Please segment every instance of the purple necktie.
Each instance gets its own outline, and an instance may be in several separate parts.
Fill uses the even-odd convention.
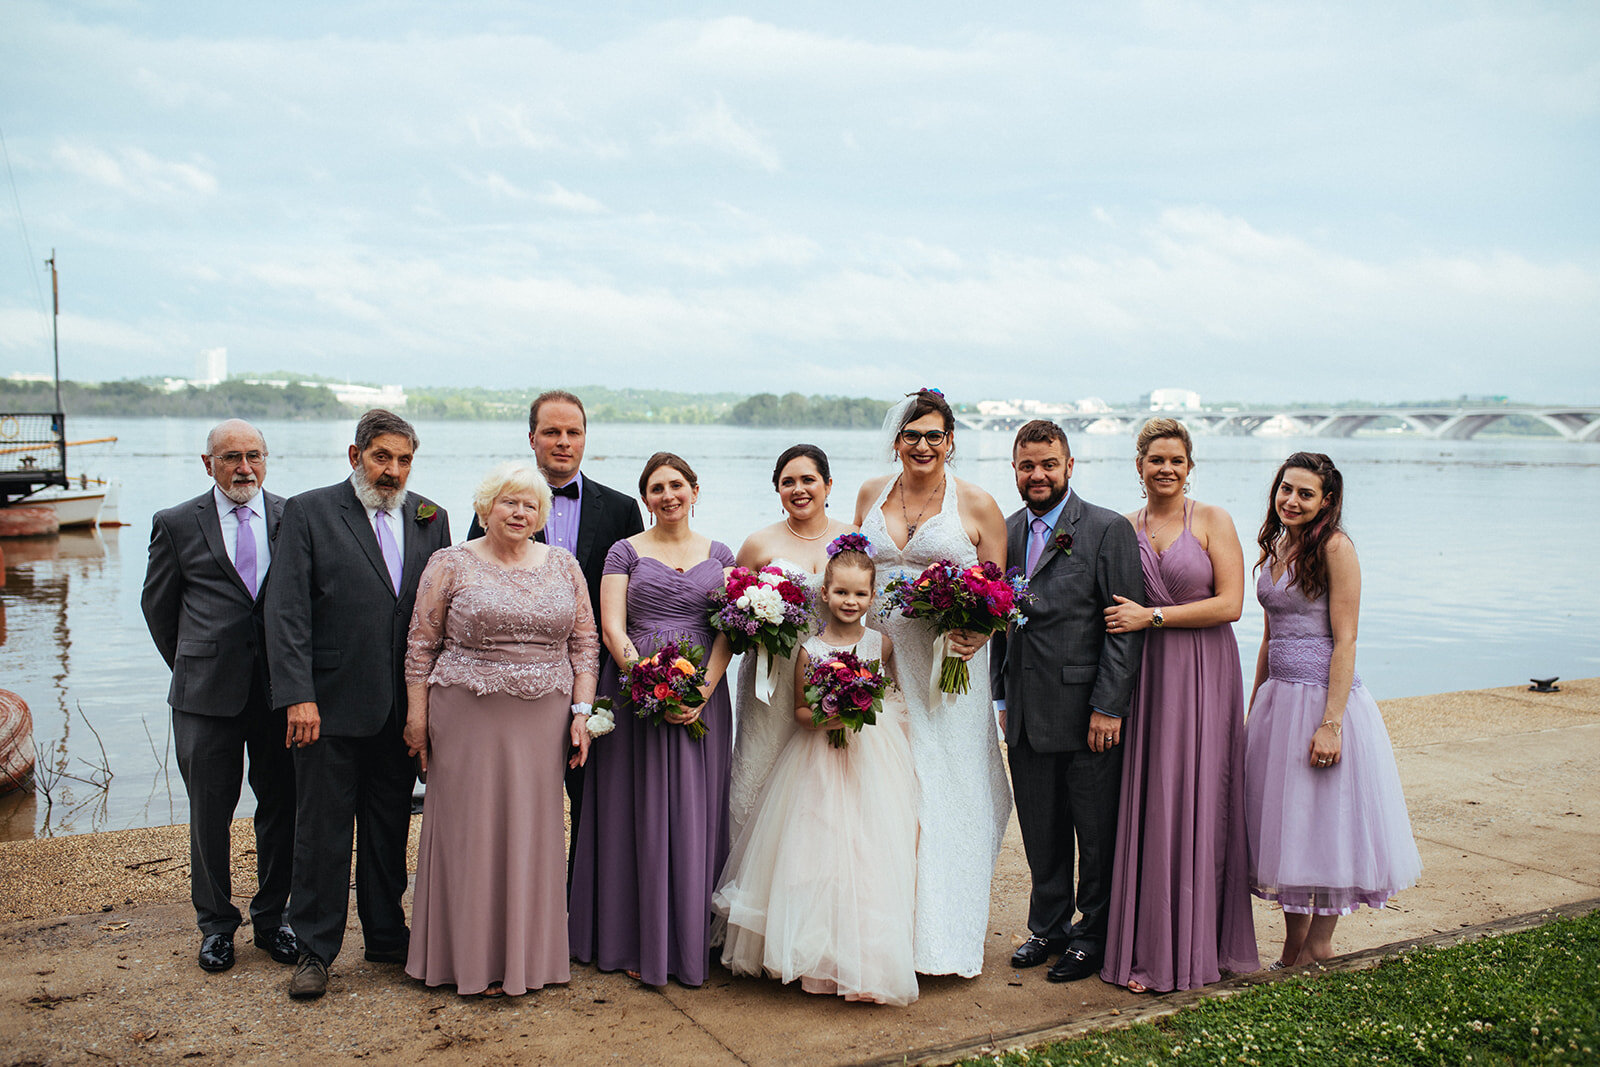
[[[1049,527],[1047,523],[1041,518],[1033,518],[1031,525],[1031,533],[1027,549],[1026,572],[1029,577],[1033,574],[1042,555]]]
[[[379,509],[376,513],[376,529],[377,537],[392,583],[395,594],[399,595],[401,585],[402,563],[399,547],[389,528],[389,517],[387,509]]]
[[[233,509],[237,522],[234,564],[237,572],[253,599],[258,591],[257,566],[257,548],[250,522],[252,511],[247,505],[239,505]]]

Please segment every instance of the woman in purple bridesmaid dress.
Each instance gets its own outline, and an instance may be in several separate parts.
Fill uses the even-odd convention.
[[[1105,612],[1108,632],[1148,631],[1130,719],[1123,735],[1126,746],[1103,980],[1137,991],[1188,989],[1219,980],[1222,970],[1249,972],[1259,968],[1251,911],[1243,807],[1244,704],[1239,655],[1231,624],[1241,615],[1244,579],[1242,549],[1227,511],[1185,498],[1193,444],[1182,423],[1161,417],[1148,422],[1138,435],[1136,464],[1149,504],[1127,517],[1137,531],[1148,605],[1121,599]]]
[[[1392,748],[1379,709],[1354,671],[1361,574],[1353,545],[1341,529],[1342,476],[1326,454],[1297,452],[1274,475],[1267,518],[1260,529],[1257,592],[1267,616],[1246,729],[1245,788],[1252,892],[1282,905],[1287,928],[1282,953],[1273,968],[1317,962],[1333,955],[1332,938],[1337,919],[1361,906],[1382,907],[1391,895],[1416,883],[1421,869]]]
[[[727,856],[732,712],[724,675],[732,655],[726,638],[710,627],[710,593],[721,587],[735,560],[729,548],[692,530],[689,523],[698,489],[695,473],[682,459],[664,451],[649,458],[639,481],[640,494],[652,516],[652,527],[615,545],[608,554],[601,586],[602,636],[613,660],[603,668],[599,694],[617,701],[614,732],[595,740],[590,750],[569,901],[569,936],[573,957],[607,971],[620,970],[658,987],[671,978],[688,987],[703,984],[710,963],[711,895]],[[678,721],[657,726],[635,716],[631,706],[621,701],[618,664],[632,664],[671,638],[683,636],[707,649],[705,703]],[[682,726],[698,718],[708,729],[702,740],[693,740]]]

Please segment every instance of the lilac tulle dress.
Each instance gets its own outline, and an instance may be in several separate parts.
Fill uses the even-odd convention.
[[[688,987],[704,983],[711,958],[711,895],[727,857],[732,718],[726,680],[720,682],[700,714],[709,732],[698,742],[685,729],[637,718],[629,704],[618,700],[615,731],[596,739],[590,748],[569,901],[569,936],[573,957],[607,971],[637,971],[648,985],[664,985],[669,977]],[[662,641],[684,635],[710,652],[715,634],[709,625],[710,593],[721,586],[735,558],[724,544],[712,542],[709,558],[681,573],[655,559],[639,556],[631,543],[619,540],[607,555],[604,574],[627,574],[627,633],[641,656],[649,656]],[[599,694],[617,699],[620,688],[617,666],[609,660],[602,670]]]
[[[1286,912],[1325,915],[1349,914],[1361,905],[1381,908],[1393,894],[1416,883],[1421,869],[1392,747],[1377,705],[1356,674],[1353,680],[1342,723],[1340,762],[1328,768],[1312,767],[1309,758],[1310,739],[1325,716],[1333,642],[1326,598],[1311,601],[1294,585],[1290,568],[1274,583],[1269,568],[1262,568],[1256,590],[1269,622],[1268,677],[1258,690],[1247,720],[1245,766],[1246,811],[1252,890],[1258,897],[1279,902]]]
[[[1260,969],[1251,911],[1244,805],[1244,699],[1238,647],[1230,624],[1195,629],[1169,628],[1148,630],[1131,715],[1124,731],[1125,754],[1103,980],[1123,986],[1134,980],[1154,991],[1187,989],[1218,981],[1223,969],[1242,974]],[[1191,531],[1192,505],[1188,505],[1182,532],[1164,553],[1157,554],[1143,529],[1138,535],[1148,606],[1174,606],[1215,596],[1211,558]]]

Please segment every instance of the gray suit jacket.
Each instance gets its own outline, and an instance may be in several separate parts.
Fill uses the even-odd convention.
[[[1074,491],[1064,508],[1029,585],[1036,599],[1026,610],[1028,624],[995,637],[991,657],[992,697],[1007,701],[1006,743],[1015,746],[1024,733],[1035,751],[1050,753],[1086,749],[1089,717],[1093,707],[1114,715],[1126,715],[1140,662],[1144,634],[1107,634],[1102,613],[1116,594],[1143,603],[1144,589],[1137,539],[1131,525],[1118,513],[1090,504]],[[1031,512],[1024,507],[1007,518],[1007,564],[1024,567]],[[1071,538],[1069,548],[1059,550],[1053,542],[1062,533]]]
[[[232,718],[245,710],[255,673],[265,667],[265,645],[262,630],[262,600],[276,570],[275,560],[262,580],[258,596],[254,601],[227,554],[213,492],[209,488],[202,496],[154,514],[141,606],[151,637],[173,673],[167,701],[172,708],[194,714]],[[284,498],[263,491],[269,539],[274,536],[284,510]]]
[[[426,523],[415,517],[420,506],[433,503],[409,491],[398,511],[406,525],[400,594],[395,594],[372,526],[348,479],[288,499],[273,547],[272,580],[265,598],[265,623],[273,707],[311,701],[318,703],[322,735],[341,737],[370,737],[380,732],[396,706],[404,707],[403,662],[418,580],[433,551],[450,544],[448,516],[440,507]]]

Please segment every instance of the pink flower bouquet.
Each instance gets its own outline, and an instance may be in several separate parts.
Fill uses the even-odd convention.
[[[863,726],[875,724],[888,681],[879,660],[863,661],[851,651],[838,650],[812,664],[806,675],[805,698],[813,713],[813,722],[819,725],[836,715],[844,727],[828,730],[829,743],[836,748],[846,748],[849,742],[848,733],[859,731]]]
[[[733,651],[739,655],[760,647],[773,656],[785,657],[791,654],[800,635],[807,627],[809,616],[807,590],[802,580],[772,564],[755,571],[744,567],[735,567],[728,576],[724,588],[710,594],[715,607],[711,619],[712,626],[728,635]]]
[[[938,690],[944,693],[967,693],[971,684],[968,662],[949,653],[946,635],[955,629],[990,635],[1012,624],[1022,625],[1027,621],[1020,606],[1030,598],[1027,580],[1018,567],[1006,572],[992,562],[977,563],[963,569],[947,560],[939,560],[914,578],[899,576],[885,584],[881,612],[886,615],[897,609],[904,617],[927,620],[940,635],[940,646],[945,649],[939,671]]]
[[[684,636],[664,642],[652,656],[638,660],[622,672],[622,690],[640,718],[648,718],[657,726],[667,723],[667,714],[680,714],[705,703],[699,688],[706,682],[703,670],[704,648],[694,645]],[[692,740],[701,740],[707,732],[706,724],[697,719],[684,726]]]

